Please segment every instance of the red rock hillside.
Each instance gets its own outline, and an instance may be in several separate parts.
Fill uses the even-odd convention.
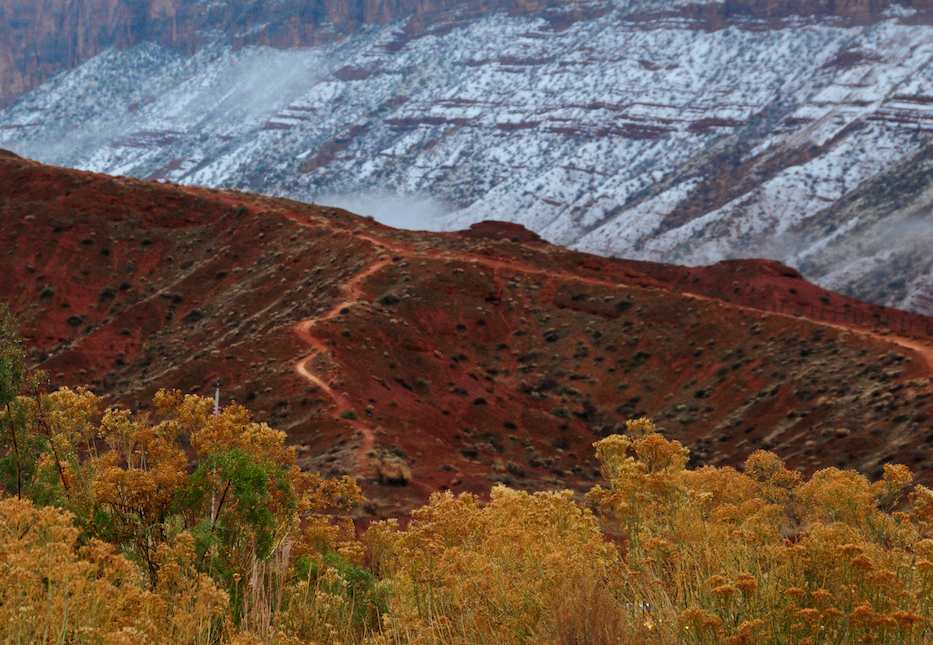
[[[19,315],[35,361],[57,384],[89,384],[115,401],[142,405],[158,387],[208,394],[222,378],[224,398],[245,402],[262,418],[287,431],[307,468],[359,474],[371,501],[364,513],[379,517],[404,511],[436,489],[485,491],[495,480],[524,488],[590,485],[597,477],[591,444],[632,417],[650,414],[670,436],[686,442],[696,463],[739,463],[755,448],[770,448],[806,470],[838,464],[874,473],[885,460],[905,462],[929,482],[933,473],[933,319],[873,307],[820,290],[786,267],[766,262],[732,262],[692,269],[605,259],[550,246],[516,225],[485,223],[461,234],[403,232],[342,211],[250,195],[157,184],[48,167],[4,153],[0,157],[0,295]]]

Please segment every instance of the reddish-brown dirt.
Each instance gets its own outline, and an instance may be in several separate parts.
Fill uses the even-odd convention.
[[[531,489],[558,486],[586,488],[598,479],[591,443],[621,428],[627,418],[646,414],[691,448],[694,463],[737,464],[756,448],[770,448],[804,471],[835,464],[876,473],[884,461],[907,462],[925,482],[933,479],[933,369],[928,318],[861,303],[810,285],[791,269],[768,261],[736,261],[698,269],[607,259],[554,247],[516,226],[490,221],[461,234],[401,232],[342,211],[238,193],[178,187],[53,168],[0,154],[0,296],[20,315],[34,360],[58,384],[86,383],[115,401],[141,406],[161,386],[208,394],[217,378],[224,380],[223,397],[247,403],[259,417],[288,432],[303,466],[329,473],[352,472],[359,476],[370,500],[363,513],[371,518],[404,512],[437,489],[487,491],[493,481]],[[396,477],[399,462],[411,469],[411,479]]]

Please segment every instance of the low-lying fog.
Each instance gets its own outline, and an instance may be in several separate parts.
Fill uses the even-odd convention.
[[[344,209],[357,214],[371,216],[381,223],[392,227],[409,230],[436,231],[450,230],[449,222],[445,217],[454,209],[433,198],[426,196],[401,195],[389,192],[370,192],[338,195],[327,195],[316,198],[315,203]]]

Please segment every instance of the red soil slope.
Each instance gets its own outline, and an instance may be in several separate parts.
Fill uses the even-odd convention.
[[[403,511],[437,488],[483,491],[495,480],[530,489],[556,485],[587,486],[596,479],[591,444],[635,415],[650,414],[670,435],[686,442],[699,463],[737,463],[759,446],[773,449],[804,470],[837,464],[874,472],[884,460],[907,462],[925,481],[933,480],[933,343],[925,335],[933,320],[852,301],[809,284],[791,269],[767,262],[732,262],[692,269],[606,259],[560,249],[515,226],[489,222],[457,235],[397,231],[342,211],[250,195],[164,185],[58,169],[0,154],[0,296],[20,314],[35,360],[59,384],[88,383],[117,402],[142,403],[160,386],[207,394],[221,377],[226,397],[245,402],[264,419],[288,432],[306,467],[360,475],[371,501],[365,513],[379,517]]]

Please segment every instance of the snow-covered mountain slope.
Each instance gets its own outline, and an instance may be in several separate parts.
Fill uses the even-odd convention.
[[[203,34],[208,43],[191,55],[150,42],[107,51],[56,77],[0,112],[0,146],[47,162],[119,174],[164,178],[174,182],[243,188],[307,200],[367,200],[378,214],[383,196],[398,211],[398,194],[445,206],[425,227],[458,228],[489,217],[519,222],[556,242],[599,253],[692,264],[732,257],[766,256],[791,264],[822,285],[881,303],[933,312],[933,10],[892,6],[879,15],[853,17],[830,13],[768,17],[720,6],[714,14],[686,1],[603,0],[569,16],[486,12],[413,29],[411,21],[361,27],[344,39],[308,48],[233,47],[223,33]]]

